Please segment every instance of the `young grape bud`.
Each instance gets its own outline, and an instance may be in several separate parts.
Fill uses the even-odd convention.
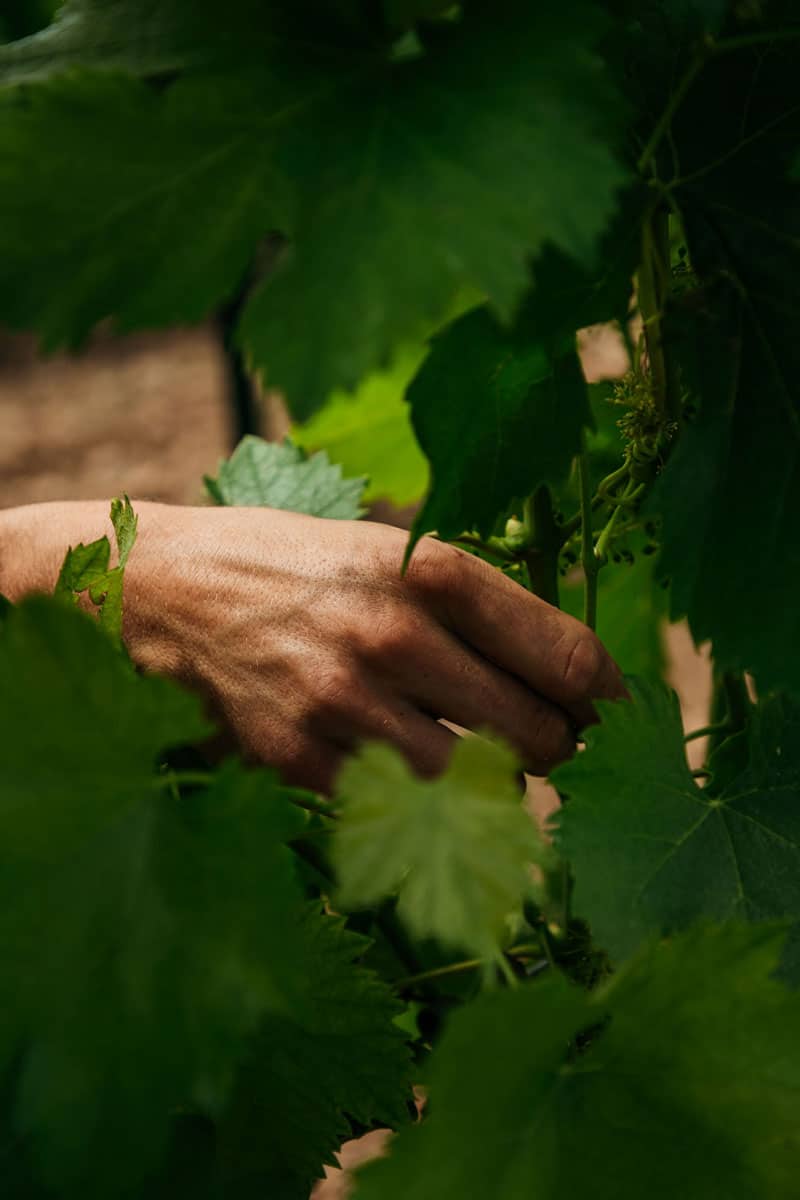
[[[505,542],[509,549],[513,551],[523,549],[528,543],[528,531],[524,523],[513,516],[507,519],[505,530]]]

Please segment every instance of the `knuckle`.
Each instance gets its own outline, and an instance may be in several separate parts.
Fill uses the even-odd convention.
[[[392,660],[407,653],[412,646],[415,638],[415,623],[411,615],[400,608],[393,608],[372,624],[362,641],[362,649],[368,658],[380,661]]]
[[[314,715],[318,717],[347,715],[352,711],[360,685],[357,672],[351,663],[345,661],[332,664],[326,668],[318,680],[313,698]]]
[[[446,595],[455,590],[462,590],[469,579],[473,561],[473,557],[456,547],[427,538],[422,540],[416,549],[410,563],[407,575],[409,582],[424,593],[430,593],[436,595]]]
[[[562,681],[567,699],[577,701],[589,698],[597,694],[603,677],[606,663],[606,656],[600,641],[589,629],[581,631],[576,637],[564,658],[562,674]]]

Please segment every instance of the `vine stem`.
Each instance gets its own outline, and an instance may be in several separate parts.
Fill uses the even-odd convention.
[[[662,139],[668,131],[673,119],[699,74],[709,60],[750,47],[797,40],[800,36],[800,28],[763,32],[728,38],[718,42],[707,42],[691,61],[657,121],[637,161],[637,170],[643,175],[651,163]]]
[[[695,56],[677,86],[652,131],[637,161],[637,169],[640,174],[644,174],[679,108],[707,60],[709,53],[707,48],[704,53]]]
[[[598,565],[598,571],[606,552],[608,543],[616,525],[620,512],[624,510],[628,503],[637,497],[643,488],[644,484],[637,484],[634,479],[629,479],[625,489],[619,499],[615,502],[615,506],[605,526],[602,531],[594,548],[594,555]]]
[[[464,533],[452,539],[453,544],[466,546],[498,558],[502,561],[509,563],[516,561],[514,556],[502,543],[500,539],[490,539],[486,541],[471,533]]]
[[[585,580],[584,589],[584,622],[592,630],[596,628],[597,608],[597,579],[600,565],[594,546],[592,519],[592,498],[588,451],[584,434],[582,438],[581,452],[578,459],[580,488],[581,512],[581,557]]]
[[[183,786],[210,786],[214,781],[215,777],[213,772],[197,770],[169,770],[163,772],[153,780],[153,785],[157,788],[179,788]]]
[[[608,495],[609,489],[628,475],[629,471],[628,463],[624,464],[601,480],[591,501],[591,507],[593,511],[606,504],[614,504],[613,498]],[[560,526],[560,535],[563,544],[581,528],[583,514],[581,509]]]
[[[705,737],[728,732],[734,732],[734,726],[726,722],[719,722],[701,727],[686,734],[683,741],[686,743]]]
[[[558,579],[558,558],[562,543],[561,529],[556,521],[549,487],[542,485],[525,501],[523,509],[523,521],[530,547],[524,551],[523,556],[528,573],[531,590],[554,607],[560,607]]]
[[[183,787],[207,787],[212,785],[217,777],[213,772],[198,770],[171,770],[160,773],[153,781],[155,787],[177,790]],[[287,797],[293,804],[307,811],[333,819],[338,819],[339,814],[332,804],[310,795],[291,795]]]
[[[313,796],[308,796],[298,797],[289,795],[289,798],[292,803],[308,812],[323,816],[333,820],[338,820],[340,815],[338,810],[331,804]]]
[[[474,958],[459,961],[415,974],[396,981],[394,985],[397,990],[406,990],[418,984],[478,969],[486,965],[487,960],[482,958]],[[504,953],[504,959],[530,957],[536,954],[541,954],[541,947],[537,945],[519,945],[511,948]]]

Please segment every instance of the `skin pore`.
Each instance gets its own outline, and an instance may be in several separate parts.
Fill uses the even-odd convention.
[[[620,672],[593,633],[466,552],[428,538],[419,543],[405,577],[400,570],[407,534],[379,523],[327,520],[262,508],[177,507],[137,501],[139,537],[126,570],[124,637],[132,658],[141,669],[170,675],[202,695],[217,722],[248,757],[277,766],[289,782],[329,793],[344,755],[364,739],[382,739],[399,749],[419,774],[433,776],[446,766],[455,735],[439,718],[468,729],[497,732],[518,749],[528,770],[543,774],[574,751],[576,730],[593,719],[592,700],[625,695]],[[0,592],[13,599],[52,588],[67,547],[111,532],[106,501],[38,504],[0,512]]]

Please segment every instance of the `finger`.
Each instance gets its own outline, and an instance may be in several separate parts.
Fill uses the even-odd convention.
[[[246,745],[240,745],[246,760],[263,763],[278,770],[281,779],[285,784],[331,795],[345,755],[344,749],[332,739],[321,736],[300,734],[276,738],[274,729],[268,728],[260,735],[258,729],[249,733]]]
[[[430,778],[441,774],[447,767],[458,735],[442,726],[431,716],[422,712],[410,701],[399,701],[376,685],[369,695],[362,693],[357,705],[337,714],[328,714],[324,724],[325,735],[343,748],[353,750],[360,741],[380,741],[390,744],[402,754],[415,772],[420,776]]]
[[[501,735],[519,751],[526,770],[534,774],[545,774],[575,752],[575,724],[565,711],[538,696],[516,678],[485,660],[444,629],[433,627],[429,634],[406,661],[406,685],[412,698],[424,710],[476,732],[489,730]]]
[[[603,698],[620,698],[625,694],[621,673],[594,633],[581,622],[544,602],[487,564],[456,548],[435,544],[437,550],[421,555],[415,571],[413,558],[408,575],[410,583],[439,621],[498,667],[518,677],[535,692],[569,712],[580,726],[597,719],[591,701]]]

